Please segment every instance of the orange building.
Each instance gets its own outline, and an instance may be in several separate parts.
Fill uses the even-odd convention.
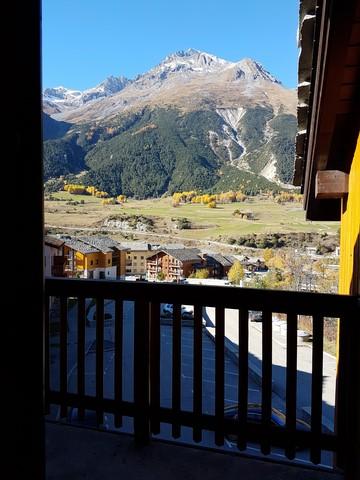
[[[168,281],[178,281],[189,276],[195,269],[205,265],[204,260],[199,255],[199,250],[195,249],[185,249],[163,250],[149,257],[146,262],[147,268],[147,280],[155,280],[159,278],[160,271],[162,272],[164,279]]]
[[[61,236],[64,241],[64,255],[66,259],[65,270],[66,275],[70,277],[77,277],[93,279],[115,279],[125,275],[125,249],[118,243],[107,237],[100,237],[95,236],[91,237],[81,237]]]

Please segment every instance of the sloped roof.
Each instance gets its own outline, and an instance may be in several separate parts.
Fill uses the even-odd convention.
[[[124,249],[134,251],[150,251],[151,249],[151,245],[147,243],[135,242],[122,242],[121,245]]]
[[[200,259],[200,250],[195,248],[193,249],[188,248],[184,248],[182,249],[170,249],[164,250],[164,252],[176,259],[183,262],[188,261],[199,261]]]
[[[78,238],[83,242],[98,249],[104,253],[108,253],[112,252],[114,248],[121,250],[126,250],[126,248],[116,241],[108,237],[104,236],[82,236]]]
[[[207,254],[206,255],[206,259],[211,258],[224,267],[231,267],[233,264],[235,260],[235,258],[230,255],[224,255],[216,253]]]
[[[84,254],[97,253],[99,253],[99,249],[90,245],[86,243],[85,243],[77,238],[68,236],[61,236],[61,237],[64,241],[65,245],[70,248]]]
[[[64,241],[60,239],[49,235],[45,235],[44,238],[44,243],[55,248],[59,248],[64,245]]]

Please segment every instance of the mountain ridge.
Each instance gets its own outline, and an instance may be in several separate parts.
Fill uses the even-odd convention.
[[[52,121],[61,121],[71,125],[63,136],[63,145],[58,138],[56,145],[46,144],[48,171],[61,172],[61,151],[62,145],[67,159],[72,158],[77,168],[71,172],[71,162],[66,163],[66,173],[71,173],[81,166],[89,169],[89,178],[116,193],[134,194],[141,196],[133,169],[145,185],[150,177],[155,186],[144,186],[144,195],[160,195],[174,188],[206,188],[220,180],[221,167],[227,166],[243,172],[262,177],[281,186],[291,182],[294,154],[294,139],[296,131],[296,92],[287,89],[259,63],[249,58],[231,62],[195,49],[189,49],[171,54],[153,68],[131,80],[120,77],[110,77],[92,89],[83,92],[61,88],[47,90],[44,106],[45,113],[52,98]],[[192,169],[198,173],[192,177],[184,173]],[[52,168],[52,154],[57,168]],[[178,175],[179,169],[186,175]]]

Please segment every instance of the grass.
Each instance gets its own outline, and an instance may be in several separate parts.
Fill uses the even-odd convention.
[[[170,234],[174,240],[183,238],[195,240],[218,240],[227,237],[236,237],[256,233],[276,233],[309,232],[335,234],[338,230],[339,222],[316,222],[306,221],[302,205],[293,203],[279,204],[271,200],[258,197],[252,197],[244,202],[219,205],[214,209],[209,208],[205,205],[197,204],[182,204],[174,208],[170,198],[139,200],[130,200],[122,205],[101,205],[101,199],[90,196],[72,195],[67,192],[58,192],[52,195],[57,199],[53,201],[45,201],[45,223],[52,226],[77,228],[92,227],[101,227],[102,222],[111,215],[124,213],[131,215],[142,215],[152,217],[155,222],[154,230],[158,233]],[[189,230],[176,230],[170,218],[185,217],[192,221],[193,228]],[[251,211],[255,216],[256,220],[249,220],[241,219],[232,215],[237,208],[243,211]],[[84,204],[72,205],[65,204],[71,199],[77,201],[84,200]]]

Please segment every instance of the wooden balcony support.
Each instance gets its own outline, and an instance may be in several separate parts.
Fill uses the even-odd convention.
[[[337,170],[325,170],[317,172],[315,182],[315,199],[332,199],[341,198],[345,197],[348,193],[348,188],[349,176],[344,172]]]

